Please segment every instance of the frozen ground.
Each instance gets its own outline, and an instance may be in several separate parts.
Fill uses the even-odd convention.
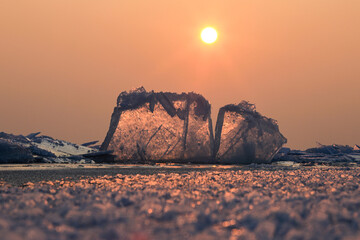
[[[97,175],[93,175],[91,167],[85,167],[83,172],[72,175],[73,179],[60,179],[72,171],[80,171],[78,164],[74,167],[59,167],[57,175],[49,169],[22,170],[9,166],[0,168],[0,178],[4,179],[0,186],[0,239],[146,239],[360,239],[360,167],[308,167],[293,165],[289,167],[269,165],[255,165],[244,167],[212,166],[202,167],[190,166],[146,167],[131,166],[127,168],[113,166],[111,171],[104,167],[97,167]],[[18,177],[23,181],[16,181],[11,176],[20,176],[24,172],[29,172],[27,176]],[[33,183],[22,184],[27,178],[32,179]],[[30,178],[31,174],[41,176],[37,178]]]

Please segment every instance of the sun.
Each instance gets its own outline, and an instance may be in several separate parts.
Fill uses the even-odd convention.
[[[216,30],[214,28],[210,27],[207,27],[203,29],[201,33],[201,37],[202,41],[208,44],[210,44],[214,43],[217,39],[218,35]]]

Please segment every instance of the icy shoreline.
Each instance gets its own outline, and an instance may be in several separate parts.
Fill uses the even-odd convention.
[[[360,190],[358,184],[360,180],[360,167],[275,167],[268,164],[234,170],[230,169],[176,173],[137,174],[91,177],[75,180],[63,179],[38,183],[28,183],[20,187],[13,187],[3,182],[0,186],[0,232],[3,239],[181,239],[358,239],[360,235]]]

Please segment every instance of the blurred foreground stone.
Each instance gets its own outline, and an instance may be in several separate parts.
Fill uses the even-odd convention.
[[[119,95],[116,106],[112,115],[108,133],[102,145],[100,150],[112,150],[116,156],[116,160],[120,162],[182,162],[205,163],[269,163],[277,152],[286,141],[279,131],[277,124],[274,120],[261,116],[255,109],[254,105],[244,102],[238,105],[228,105],[220,109],[214,139],[210,113],[211,109],[209,102],[199,94],[191,93],[175,94],[177,93],[148,92],[143,87],[127,92],[123,92]]]

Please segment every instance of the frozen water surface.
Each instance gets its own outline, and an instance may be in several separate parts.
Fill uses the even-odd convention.
[[[64,179],[41,182],[30,182],[20,186],[12,186],[3,181],[0,186],[0,239],[360,239],[360,192],[358,184],[360,179],[360,169],[356,167],[305,167],[293,164],[293,166],[253,165],[242,167],[220,166],[195,166],[192,171],[188,171],[189,166],[174,165],[162,168],[167,171],[143,174],[136,174],[141,172],[137,166],[132,174],[118,174],[93,177],[85,176],[76,180]],[[185,170],[177,172],[170,171],[171,168]],[[148,166],[153,170],[163,166]],[[45,180],[47,170],[43,170]],[[8,173],[15,170],[8,168]],[[104,171],[98,167],[99,172]]]

